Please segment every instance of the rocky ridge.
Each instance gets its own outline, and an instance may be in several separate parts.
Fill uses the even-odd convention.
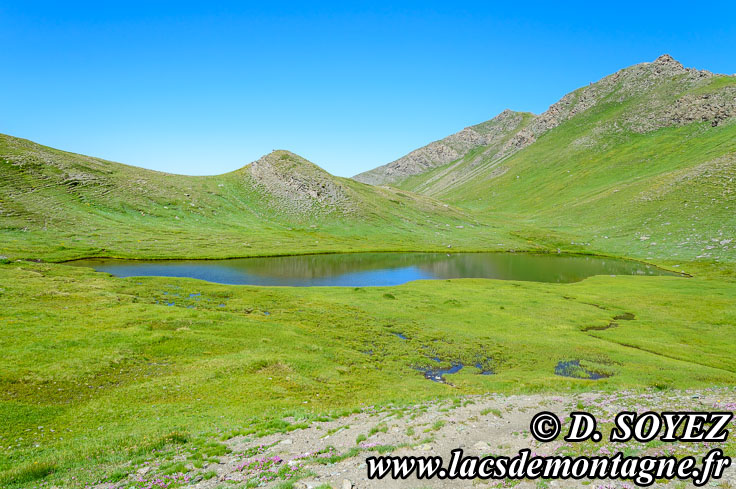
[[[567,121],[597,106],[604,104],[627,104],[626,108],[616,120],[594,129],[598,135],[607,131],[645,133],[665,127],[706,121],[715,127],[736,116],[736,84],[728,84],[713,90],[707,90],[708,86],[723,75],[716,75],[708,71],[686,68],[666,53],[650,63],[642,63],[623,69],[596,82],[567,94],[543,113],[532,117],[528,124],[506,124],[501,127],[511,134],[500,148],[490,147],[481,155],[490,163],[497,163],[534,143],[539,137]],[[359,181],[372,184],[395,184],[408,177],[457,160],[475,148],[492,144],[493,140],[469,137],[471,127],[452,136],[419,149],[396,161],[353,177]],[[442,186],[428,185],[417,191],[434,195],[448,186],[446,181]],[[506,120],[518,113],[507,110],[487,123]],[[462,152],[447,147],[456,140],[463,141]],[[453,181],[463,182],[476,174],[454,176]],[[496,169],[496,173],[503,174],[502,170]]]
[[[395,182],[407,176],[419,174],[434,168],[451,162],[466,155],[471,150],[481,146],[493,145],[512,134],[524,123],[525,113],[511,111],[507,109],[492,119],[480,124],[466,128],[441,140],[433,142],[428,145],[418,149],[399,159],[370,171],[356,175],[353,179],[365,183],[376,185]]]

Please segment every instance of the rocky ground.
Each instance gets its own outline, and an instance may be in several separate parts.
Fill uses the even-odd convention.
[[[452,449],[462,448],[466,455],[515,455],[520,449],[527,448],[538,455],[611,455],[620,450],[626,455],[694,455],[699,461],[709,450],[721,446],[727,455],[733,452],[733,439],[721,445],[712,443],[668,444],[657,441],[647,445],[636,442],[614,444],[606,442],[577,444],[555,441],[545,444],[535,441],[529,433],[529,423],[535,413],[545,410],[552,411],[564,420],[573,411],[583,410],[594,414],[603,428],[604,439],[615,413],[624,410],[661,412],[674,410],[713,411],[734,411],[736,407],[736,388],[722,388],[702,391],[652,391],[644,394],[631,392],[607,393],[588,393],[576,395],[496,395],[474,396],[427,403],[411,407],[366,408],[360,413],[334,420],[316,423],[305,429],[258,438],[238,436],[225,442],[232,451],[197,469],[189,464],[190,473],[169,476],[173,486],[148,486],[159,478],[156,464],[141,466],[134,478],[100,487],[193,487],[201,489],[227,487],[284,487],[293,482],[293,488],[371,488],[508,487],[531,488],[556,487],[562,488],[591,487],[606,489],[635,487],[631,481],[501,481],[381,480],[368,480],[365,459],[372,455],[389,455],[443,456],[447,465]],[[722,479],[708,483],[707,487],[736,488],[736,468],[730,467]],[[656,485],[654,487],[686,488],[695,486],[682,480]],[[563,421],[563,435],[568,424]]]
[[[278,150],[268,154],[244,168],[241,173],[250,177],[252,185],[264,193],[264,199],[272,199],[274,208],[283,211],[301,214],[310,213],[339,212],[343,214],[349,214],[355,211],[355,202],[348,188],[338,183],[330,174],[303,158],[288,151]]]

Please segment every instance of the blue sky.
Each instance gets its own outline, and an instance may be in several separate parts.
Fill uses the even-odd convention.
[[[349,176],[392,160],[431,141],[490,118],[506,108],[540,113],[568,92],[626,66],[652,60],[666,51],[687,66],[733,74],[736,70],[736,2],[698,4],[668,2],[654,7],[642,2],[606,6],[601,2],[560,3],[534,2],[419,2],[270,2],[38,2],[30,0],[19,2],[0,1],[0,131],[58,148],[158,170],[189,174],[214,174],[234,170],[275,149],[290,149],[337,175]]]

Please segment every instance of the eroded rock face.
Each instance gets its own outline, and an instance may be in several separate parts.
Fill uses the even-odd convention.
[[[523,120],[523,113],[515,112],[507,109],[491,120],[477,125],[466,128],[459,132],[420,148],[397,160],[386,165],[352,177],[357,181],[377,185],[394,182],[407,176],[419,174],[431,169],[451,162],[465,155],[471,150],[480,146],[491,145],[506,137],[519,127]]]
[[[304,214],[339,212],[347,214],[354,210],[353,202],[349,196],[349,189],[340,184],[328,173],[305,159],[287,151],[274,151],[244,168],[244,172],[256,189],[272,200],[274,207],[288,212]]]
[[[656,110],[651,110],[653,117],[641,117],[631,120],[632,129],[641,133],[648,132],[663,127],[688,124],[695,122],[710,122],[713,128],[736,116],[736,87],[727,87],[715,93],[699,95],[686,94],[670,104],[664,104]]]

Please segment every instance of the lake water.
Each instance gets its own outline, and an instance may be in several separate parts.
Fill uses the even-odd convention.
[[[224,284],[242,284],[270,286],[391,286],[422,279],[480,278],[561,283],[575,282],[594,275],[677,275],[647,264],[633,261],[600,257],[551,254],[505,253],[352,253],[230,259],[224,260],[137,260],[89,259],[70,262],[71,265],[90,267],[119,277],[142,276],[186,277]]]

